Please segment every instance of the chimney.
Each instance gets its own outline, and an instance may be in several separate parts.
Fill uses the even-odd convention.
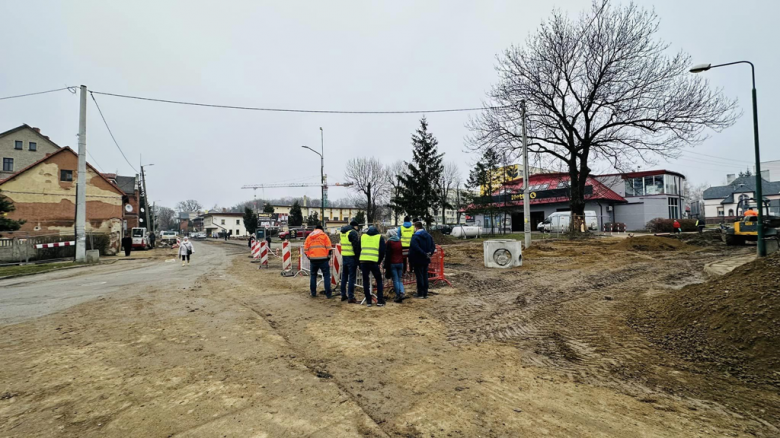
[[[226,208],[222,208],[222,212],[225,213],[227,212]]]
[[[727,185],[730,184],[736,179],[736,175],[734,174],[727,174],[726,177],[726,183]]]
[[[36,127],[32,127],[33,130],[40,134],[40,128]]]

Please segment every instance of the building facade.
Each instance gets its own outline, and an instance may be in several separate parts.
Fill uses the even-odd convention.
[[[41,134],[39,129],[24,124],[10,130],[0,133],[0,158],[2,158],[2,168],[0,168],[0,180],[6,179],[18,171],[27,167],[43,158],[48,154],[53,154],[61,148],[47,137]]]
[[[683,190],[685,177],[680,173],[664,170],[592,176],[587,178],[585,188],[585,210],[596,212],[599,230],[607,223],[624,223],[628,230],[644,230],[648,221],[657,218],[672,219],[684,217],[685,196]],[[539,224],[552,213],[570,211],[570,180],[567,173],[546,173],[529,176],[530,217],[531,230],[536,231]],[[484,231],[496,230],[523,231],[523,183],[521,179],[509,183],[493,194],[492,199],[494,205],[501,210],[492,217],[484,214],[470,215],[468,221],[481,226]]]
[[[211,212],[203,215],[203,228],[208,237],[215,237],[220,233],[226,232],[233,237],[245,237],[249,235],[243,222],[243,213],[231,213],[227,212],[213,213]]]
[[[732,222],[744,214],[745,206],[745,201],[755,207],[756,176],[743,174],[723,186],[717,186],[706,189],[703,194],[704,204],[704,215],[707,223],[713,223]],[[780,181],[773,182],[762,179],[762,194],[766,206],[768,203],[769,215],[780,215]]]
[[[78,177],[78,155],[68,147],[64,147],[22,169],[0,182],[0,191],[14,203],[16,210],[7,214],[10,219],[27,221],[19,230],[32,235],[73,235],[75,231],[76,191],[76,184]],[[86,231],[110,235],[112,248],[116,249],[121,239],[123,211],[125,193],[91,166],[87,163],[86,192]]]

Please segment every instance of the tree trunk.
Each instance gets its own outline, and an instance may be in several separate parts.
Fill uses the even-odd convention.
[[[368,189],[366,193],[367,197],[366,211],[367,217],[367,224],[372,224],[373,222],[373,213],[371,191],[371,183],[368,183]]]

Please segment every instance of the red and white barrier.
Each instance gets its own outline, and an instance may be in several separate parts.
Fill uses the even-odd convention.
[[[291,249],[289,241],[285,240],[282,245],[282,272],[288,272],[292,270],[292,266]]]
[[[265,266],[267,269],[268,265],[268,249],[267,242],[265,241],[261,241],[260,244],[259,257],[261,266]]]
[[[340,281],[341,276],[342,256],[342,248],[340,243],[336,244],[332,251],[331,276],[331,283],[333,287],[337,286]]]
[[[75,246],[75,241],[62,241],[64,242],[59,242],[44,244],[37,244],[35,245],[36,249],[53,248],[60,247]]]
[[[260,251],[261,247],[259,242],[255,241],[252,246],[251,249],[252,258],[255,259],[259,259],[260,257]]]

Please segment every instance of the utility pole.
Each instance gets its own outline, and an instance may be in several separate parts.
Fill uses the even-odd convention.
[[[78,166],[76,204],[76,225],[75,229],[76,239],[76,247],[75,262],[86,262],[86,232],[85,228],[86,220],[86,174],[87,170],[86,161],[87,152],[86,147],[86,120],[87,86],[81,84],[80,89],[80,106],[79,123],[78,146]]]
[[[529,182],[528,150],[526,124],[527,126],[526,109],[526,103],[524,99],[521,103],[522,107],[522,130],[523,176],[523,199],[524,221],[524,229],[525,249],[530,248],[531,242],[530,215]]]
[[[143,166],[139,166],[141,167],[141,177],[143,188],[144,206],[145,218],[146,226],[148,231],[153,233],[153,227],[149,220],[148,194],[146,188],[145,174]]]
[[[324,128],[320,127],[321,135],[321,192],[321,212],[320,219],[324,229],[326,228],[324,212],[325,205],[326,199],[326,181],[324,171],[324,134],[323,129]]]

